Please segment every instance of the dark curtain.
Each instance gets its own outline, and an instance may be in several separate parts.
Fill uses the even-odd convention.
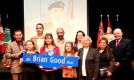
[[[1,18],[3,29],[6,27],[6,14],[8,14],[8,17],[9,27],[11,31],[11,35],[13,35],[13,31],[17,29],[19,29],[23,31],[24,31],[23,26],[24,26],[23,22],[24,24],[24,18],[23,13],[24,15],[23,8],[23,0],[0,0],[0,10]],[[11,36],[12,40],[14,40],[13,36]]]
[[[134,23],[133,7],[134,7],[131,3],[133,2],[131,1],[127,1],[123,2],[122,0],[121,2],[118,0],[114,1],[108,0],[110,1],[97,1],[91,0],[93,1],[89,1],[89,9],[88,7],[89,11],[89,25],[90,27],[89,32],[89,36],[92,38],[93,42],[93,47],[96,47],[97,34],[99,26],[100,20],[100,16],[102,13],[103,17],[103,25],[106,33],[107,27],[107,15],[111,16],[110,17],[110,18],[112,29],[113,31],[116,27],[116,16],[118,13],[119,17],[119,28],[121,28],[123,32],[123,37],[131,39],[134,45],[134,33],[133,28],[134,24],[133,21]]]

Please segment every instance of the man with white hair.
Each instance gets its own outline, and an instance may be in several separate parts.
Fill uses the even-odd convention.
[[[120,28],[116,28],[118,29],[115,29],[113,35],[114,33],[114,36],[115,40],[111,41],[109,44],[110,47],[113,48],[114,53],[115,57],[115,65],[116,69],[112,76],[112,80],[130,80],[129,77],[130,74],[129,74],[132,68],[131,57],[131,55],[133,48],[131,40],[127,39],[122,37],[123,33],[121,29]]]

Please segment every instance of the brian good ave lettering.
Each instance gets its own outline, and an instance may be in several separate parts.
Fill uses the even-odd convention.
[[[63,64],[67,63],[65,64],[74,64],[73,61],[72,61],[67,60],[66,62],[65,56],[63,59],[59,59],[54,57],[50,57],[50,63],[54,63]],[[48,62],[48,58],[39,56],[33,55],[33,62]],[[31,61],[30,58],[27,58],[26,61]]]
[[[38,57],[34,55],[33,57],[33,61],[40,62],[47,62],[48,61],[47,58],[45,58],[40,56]]]
[[[58,63],[61,64],[59,63],[65,64],[65,56],[63,59],[59,59],[52,57],[50,59],[50,63]]]

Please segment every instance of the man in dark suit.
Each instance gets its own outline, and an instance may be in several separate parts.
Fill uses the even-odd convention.
[[[123,33],[121,29],[117,28],[116,30],[115,28],[113,35],[114,33],[115,40],[111,41],[109,44],[110,47],[113,48],[115,57],[115,69],[116,69],[112,76],[112,80],[131,80],[128,78],[130,78],[129,74],[132,68],[131,58],[131,54],[133,49],[131,40],[127,39],[122,37]]]
[[[63,28],[64,29],[66,34],[65,33],[65,38],[70,39],[74,38],[73,37],[72,34],[74,33],[73,30],[73,28],[70,24],[63,22],[64,14],[64,4],[62,1],[58,1],[53,3],[48,7],[50,18],[50,22],[42,24],[46,27],[45,28],[44,32],[47,33],[52,33],[55,39],[57,36],[55,33],[58,28]]]

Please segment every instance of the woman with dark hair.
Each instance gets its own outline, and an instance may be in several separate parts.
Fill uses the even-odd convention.
[[[79,51],[77,50],[83,47],[83,45],[81,41],[82,39],[85,35],[86,34],[82,31],[81,30],[77,31],[75,38],[74,47],[75,48],[75,52]]]
[[[112,48],[111,49],[108,45],[108,39],[106,37],[102,37],[99,42],[99,47],[97,49],[98,53],[100,56],[99,55],[100,63],[100,70],[98,80],[111,80],[111,77],[114,70],[114,62],[115,60]]]
[[[58,55],[59,57],[60,53],[59,48],[55,45],[53,37],[51,33],[46,33],[45,38],[44,44],[42,48],[40,50],[40,54],[45,54],[43,55],[47,54],[47,52],[52,51],[52,54],[50,55]],[[56,69],[51,69],[53,68],[49,69],[51,68],[47,69],[49,68],[44,68],[41,66],[38,67],[41,68],[41,76],[42,80],[55,80],[55,73]],[[49,55],[50,54],[48,54],[48,55]]]
[[[83,47],[82,39],[85,35],[86,34],[82,31],[80,30],[78,31],[77,32],[75,38],[74,47],[75,55],[79,56],[78,51],[79,49]],[[76,69],[78,73],[78,68],[76,68]],[[76,80],[78,80],[77,78]],[[78,75],[78,74],[77,73],[77,75]]]

